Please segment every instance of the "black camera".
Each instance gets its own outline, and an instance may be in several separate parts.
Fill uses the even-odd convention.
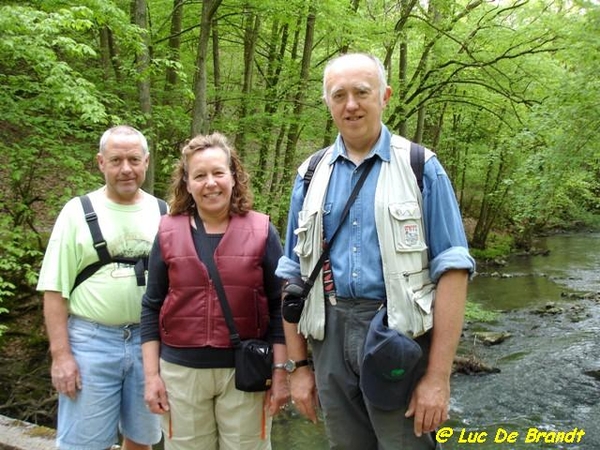
[[[299,323],[306,298],[305,293],[305,282],[300,278],[291,278],[283,289],[282,312],[283,318],[290,323]]]

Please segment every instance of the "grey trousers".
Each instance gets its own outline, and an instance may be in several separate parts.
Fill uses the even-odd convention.
[[[413,420],[404,417],[406,408],[390,411],[384,411],[371,406],[359,387],[359,372],[363,354],[364,341],[370,322],[380,305],[377,301],[362,299],[338,299],[336,306],[326,302],[326,321],[325,340],[311,340],[317,387],[330,448],[338,450],[429,450],[438,448],[432,435],[427,434],[418,439],[414,433]],[[429,347],[429,335],[418,339],[425,355],[415,373],[414,383],[424,374]]]

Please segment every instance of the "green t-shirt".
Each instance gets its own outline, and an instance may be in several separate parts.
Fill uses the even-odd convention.
[[[71,293],[77,274],[87,266],[99,261],[79,198],[73,198],[63,207],[54,226],[44,258],[37,287],[38,291],[58,291],[68,300],[70,313],[105,325],[119,325],[127,323],[140,323],[141,301],[146,286],[137,286],[133,265],[118,263],[111,263],[102,267],[93,275],[81,284]],[[144,192],[142,201],[132,205],[121,205],[108,200],[103,188],[88,194],[98,218],[99,225],[112,257],[118,256],[136,258],[149,255],[158,227],[160,214],[156,198]]]

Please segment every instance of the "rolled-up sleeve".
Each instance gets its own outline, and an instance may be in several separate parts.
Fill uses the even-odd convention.
[[[430,268],[430,276],[435,283],[445,271],[455,269],[463,269],[469,272],[471,278],[475,272],[475,261],[469,253],[467,240],[458,204],[452,185],[444,169],[437,158],[433,156],[426,163],[424,167],[424,179],[423,202],[425,231],[429,248]]]

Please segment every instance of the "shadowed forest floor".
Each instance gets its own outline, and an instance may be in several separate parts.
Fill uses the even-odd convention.
[[[50,369],[50,359],[48,351],[48,344],[43,324],[42,304],[40,298],[34,297],[16,306],[6,306],[11,312],[0,315],[0,324],[7,327],[0,339],[0,414],[32,423],[54,428],[57,405],[57,395],[51,384]]]

